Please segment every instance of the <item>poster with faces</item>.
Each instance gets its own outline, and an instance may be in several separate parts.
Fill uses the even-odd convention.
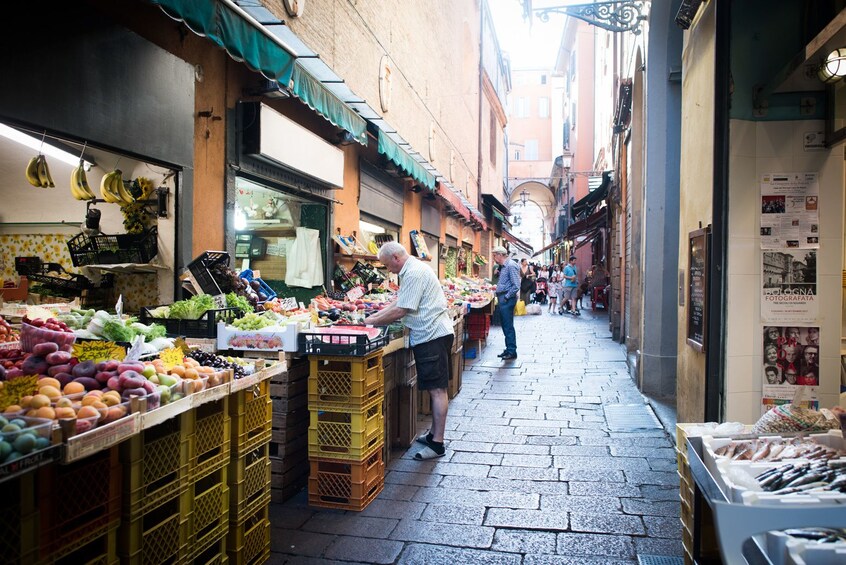
[[[763,381],[762,413],[777,405],[789,402],[796,396],[799,387],[806,387],[804,399],[807,406],[814,408],[818,407],[817,394],[819,379],[820,342],[818,326],[797,326],[763,326],[763,355],[761,372]]]

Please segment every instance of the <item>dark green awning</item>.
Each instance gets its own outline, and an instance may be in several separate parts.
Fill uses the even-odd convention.
[[[320,82],[299,64],[295,64],[292,77],[292,93],[312,109],[323,116],[334,125],[349,132],[354,136],[355,140],[363,145],[367,145],[367,122],[357,114],[348,106],[339,99]]]
[[[295,57],[234,9],[219,0],[150,0],[172,18],[183,22],[195,33],[205,37],[228,52],[235,60],[243,62],[269,79],[277,81],[281,85],[286,86],[290,83],[294,67]]]
[[[591,215],[594,211],[599,203],[606,198],[611,181],[611,172],[607,171],[602,174],[602,181],[599,187],[594,190],[578,201],[573,204],[571,211],[571,217],[575,220],[583,219]]]
[[[505,218],[503,214],[502,214],[497,210],[493,208],[492,207],[492,212],[493,216],[503,222],[505,222]]]
[[[378,132],[378,152],[385,155],[394,164],[431,191],[435,191],[435,177],[418,162],[406,151],[397,143],[388,136],[381,128]]]

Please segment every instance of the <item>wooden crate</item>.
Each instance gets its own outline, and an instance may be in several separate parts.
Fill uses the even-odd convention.
[[[393,447],[407,448],[411,446],[416,438],[417,426],[418,404],[418,390],[416,385],[412,386],[404,386],[396,388],[397,422],[397,428],[395,432]]]
[[[282,460],[271,456],[271,494],[273,502],[283,502],[295,494],[301,489],[307,485],[309,470],[308,452],[307,447],[298,452],[288,455]]]
[[[308,396],[306,392],[298,396],[290,398],[283,398],[271,396],[271,398],[273,405],[273,414],[280,414],[292,412],[302,408],[307,407],[308,401]]]
[[[383,356],[382,362],[384,371],[384,390],[386,395],[392,391],[396,385],[397,375],[397,369],[401,364],[399,360],[404,356],[403,350],[397,350],[399,351]]]
[[[383,402],[383,411],[385,431],[384,436],[383,454],[382,458],[386,463],[390,460],[392,448],[394,441],[394,435],[398,426],[396,404],[396,397],[398,389],[394,388],[390,393],[386,393]]]
[[[462,382],[462,375],[464,363],[463,352],[464,352],[463,347],[459,347],[451,356],[451,364],[448,391],[448,395],[450,399],[454,398],[461,390]]]
[[[431,401],[430,394],[426,391],[420,391],[418,397],[419,398],[418,405],[418,410],[419,414],[424,415],[429,415],[432,413],[431,408]]]

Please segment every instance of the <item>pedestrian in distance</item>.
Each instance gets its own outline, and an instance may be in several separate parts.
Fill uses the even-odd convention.
[[[536,276],[534,269],[529,263],[527,259],[523,258],[520,265],[521,282],[520,283],[520,291],[519,295],[521,300],[525,303],[529,302],[528,298],[533,289]]]
[[[560,312],[567,311],[579,317],[580,313],[577,303],[578,292],[579,288],[578,273],[575,256],[570,256],[567,266],[564,268],[563,275],[564,280],[563,285],[564,290]],[[569,306],[564,302],[569,301]]]
[[[552,267],[549,282],[549,288],[548,292],[549,296],[549,302],[548,313],[555,313],[556,311],[557,300],[561,290],[562,273],[560,268],[557,264]]]
[[[447,310],[447,301],[441,285],[433,271],[416,258],[410,256],[401,244],[392,241],[381,245],[377,257],[387,270],[399,276],[399,288],[396,300],[386,308],[367,317],[364,322],[375,325],[387,325],[400,319],[410,331],[409,336],[417,371],[418,388],[422,391],[428,391],[431,398],[432,423],[428,432],[416,439],[425,447],[413,457],[418,460],[427,460],[442,457],[445,453],[444,437],[449,401],[447,391],[451,367],[450,358],[454,335],[453,325]]]
[[[496,289],[496,293],[501,323],[505,339],[505,350],[498,356],[504,360],[517,359],[516,333],[514,327],[514,310],[520,290],[521,276],[520,267],[513,261],[509,257],[508,251],[503,246],[497,246],[492,251],[493,259],[500,267],[500,275]]]

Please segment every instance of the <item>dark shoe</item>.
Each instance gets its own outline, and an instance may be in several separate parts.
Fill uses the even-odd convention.
[[[496,356],[501,358],[508,354],[507,351],[503,351],[503,352]]]
[[[502,356],[501,357],[501,358],[503,361],[508,360],[512,360],[517,358],[517,356],[518,355],[509,353]]]

